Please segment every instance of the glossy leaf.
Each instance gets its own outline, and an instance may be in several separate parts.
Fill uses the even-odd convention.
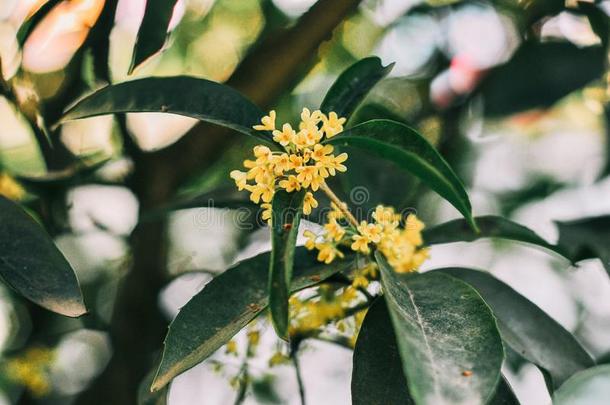
[[[500,370],[504,357],[502,342],[493,316],[489,308],[475,290],[462,281],[438,272],[419,274],[397,274],[389,265],[381,253],[377,252],[375,256],[381,270],[381,281],[394,328],[410,394],[417,405],[429,405],[464,403],[475,405],[487,403],[495,391],[500,377]]]
[[[558,323],[534,304],[518,293],[509,286],[487,273],[475,270],[459,268],[441,270],[445,273],[462,280],[476,289],[490,307],[497,319],[499,328],[503,339],[509,346],[519,354],[548,372],[555,387],[559,386],[571,376],[578,372],[594,365],[594,361],[573,336]]]
[[[499,216],[480,216],[475,219],[480,232],[474,232],[466,221],[462,219],[453,220],[424,230],[423,235],[425,243],[429,245],[458,242],[471,242],[483,238],[494,238],[505,239],[524,243],[543,248],[563,257],[571,262],[572,258],[567,251],[559,246],[551,244],[546,241],[530,229],[524,226]]]
[[[85,314],[86,310],[80,288],[75,274],[67,261],[46,232],[27,214],[18,205],[0,195],[0,278],[21,295],[35,303],[49,310],[66,316],[75,317]]]
[[[327,93],[322,103],[320,108],[324,113],[335,112],[341,117],[349,118],[358,106],[364,99],[372,88],[392,70],[394,63],[384,67],[378,57],[368,57],[357,62],[344,71],[333,84]]]
[[[64,115],[62,122],[108,114],[123,113],[152,112],[172,113],[198,119],[232,129],[255,137],[260,141],[276,147],[270,137],[252,129],[252,126],[258,123],[263,114],[260,109],[240,93],[228,86],[204,79],[185,76],[146,78],[108,86],[103,88],[81,100]]]
[[[601,46],[593,46],[580,48],[568,42],[527,42],[522,45],[509,62],[493,70],[482,84],[480,89],[484,100],[484,111],[486,116],[501,116],[520,112],[534,108],[548,108],[560,99],[572,92],[581,88],[590,82],[601,76],[605,68],[605,52]]]
[[[294,263],[294,254],[304,197],[304,191],[290,193],[280,190],[275,193],[272,204],[273,211],[272,216],[271,236],[272,248],[269,272],[269,303],[272,323],[278,336],[287,339],[289,321],[288,302]]]
[[[386,303],[383,299],[378,299],[367,312],[359,333],[353,357],[353,368],[351,385],[352,395],[352,405],[409,405],[414,403],[408,391],[406,378],[403,371],[395,334],[393,330]],[[488,405],[519,405],[519,401],[509,385],[503,377],[499,383],[493,398]]]
[[[268,301],[268,272],[271,254],[267,252],[241,262],[212,280],[183,307],[171,324],[164,343],[163,357],[152,387],[155,391],[160,389],[181,373],[203,361],[229,340],[267,307]],[[317,261],[315,255],[300,246],[295,252],[295,262],[294,275],[290,290],[294,292],[319,283],[337,272],[348,269],[351,265],[351,261],[347,260],[331,265],[325,265]]]
[[[469,198],[461,181],[448,164],[427,140],[413,129],[400,123],[388,120],[372,120],[353,127],[324,142],[326,143],[341,146],[351,146],[361,148],[373,155],[379,156],[394,163],[401,168],[417,176],[432,189],[452,204],[470,223],[475,229]],[[346,164],[349,166],[349,159]]]
[[[575,375],[559,388],[553,398],[553,405],[607,405],[610,397],[610,365],[600,365],[581,372]]]
[[[130,68],[129,74],[142,63],[150,57],[162,49],[166,41],[168,28],[173,12],[177,0],[155,0],[153,1],[147,1],[143,19],[138,31]]]
[[[610,239],[610,216],[595,217],[585,218],[573,221],[557,223],[559,230],[559,238],[558,245],[568,252],[575,261],[579,261],[594,258],[599,258],[607,271],[610,275],[610,245],[608,242]]]

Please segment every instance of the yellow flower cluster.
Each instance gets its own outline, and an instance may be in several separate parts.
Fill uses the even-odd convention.
[[[304,235],[307,239],[305,246],[308,250],[318,249],[318,261],[330,263],[337,257],[344,257],[339,249],[339,245],[349,245],[352,250],[367,255],[371,253],[371,245],[375,244],[384,255],[394,270],[401,273],[414,271],[428,258],[428,249],[422,248],[423,242],[421,232],[425,225],[414,215],[409,215],[403,228],[400,227],[401,217],[391,207],[377,206],[373,214],[374,224],[363,221],[354,228],[343,224],[343,215],[337,206],[333,205],[330,215],[322,233],[317,235],[310,231],[305,231]],[[364,285],[364,281],[360,279],[359,284]]]
[[[48,374],[48,370],[54,358],[54,353],[50,349],[35,347],[27,350],[22,356],[13,358],[7,361],[5,365],[5,375],[14,382],[23,386],[35,397],[41,397],[50,393],[51,389],[50,378]]]
[[[12,200],[16,201],[20,200],[25,196],[25,192],[21,186],[9,175],[5,173],[0,173],[0,195]]]
[[[331,322],[340,320],[345,317],[345,311],[351,307],[359,298],[357,290],[350,286],[344,288],[339,292],[330,289],[326,286],[322,286],[318,288],[319,297],[313,298],[308,297],[303,299],[297,295],[293,295],[290,299],[289,304],[290,316],[291,324],[289,328],[289,334],[292,336],[299,334],[304,334],[318,329],[325,326]]]
[[[305,195],[303,211],[307,216],[319,205],[312,192],[317,191],[327,178],[339,172],[345,172],[346,168],[343,164],[347,159],[346,152],[335,156],[333,146],[320,144],[324,139],[330,138],[343,131],[344,118],[340,118],[333,112],[327,115],[318,110],[311,112],[306,107],[301,114],[301,121],[297,131],[288,123],[283,124],[280,130],[276,128],[276,112],[272,111],[261,120],[262,124],[253,126],[256,131],[272,131],[273,140],[283,147],[283,151],[273,151],[268,147],[260,145],[253,148],[255,160],[245,160],[243,164],[247,171],[234,170],[229,174],[235,182],[239,190],[246,190],[250,192],[250,199],[264,209],[263,219],[271,220],[271,204],[276,188],[284,189],[288,192],[298,191],[302,189],[308,190]]]

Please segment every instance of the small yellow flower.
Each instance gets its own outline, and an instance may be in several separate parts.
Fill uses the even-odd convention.
[[[395,213],[393,208],[389,207],[385,207],[381,205],[378,205],[375,210],[372,216],[378,224],[385,226],[393,227],[397,227],[399,224],[400,216]]]
[[[239,191],[244,190],[246,186],[247,177],[247,173],[238,170],[234,170],[230,172],[230,177],[235,180],[236,186],[237,186]]]
[[[352,282],[352,286],[355,288],[359,288],[360,287],[364,288],[368,287],[369,283],[369,280],[364,276],[356,276]]]
[[[5,173],[0,173],[0,195],[1,195],[11,200],[17,201],[23,199],[25,192],[21,185],[15,181],[13,177]]]
[[[318,169],[314,166],[302,166],[296,169],[297,174],[297,178],[299,182],[302,186],[306,188],[310,186],[312,182],[318,175]]]
[[[311,154],[311,155],[314,160],[325,164],[330,163],[333,161],[334,156],[331,155],[334,149],[332,145],[328,145],[316,144]]]
[[[343,131],[343,125],[346,121],[346,118],[339,118],[335,112],[330,112],[327,118],[323,120],[322,130],[325,132],[327,138],[330,138],[334,136]]]
[[[424,223],[417,218],[415,214],[410,214],[407,218],[405,226],[405,233],[406,237],[409,241],[411,243],[416,246],[419,246],[423,244],[423,240],[421,234],[421,232],[425,227]]]
[[[341,241],[346,232],[344,228],[333,218],[331,218],[328,223],[325,224],[324,227],[327,237],[337,242]]]
[[[306,127],[298,132],[294,140],[295,145],[300,149],[313,146],[317,144],[323,137],[323,133],[319,131],[317,127]]]
[[[237,344],[234,340],[229,340],[231,341],[227,342],[225,349],[225,353],[228,354],[236,356],[238,355]]]
[[[283,154],[273,156],[271,159],[271,163],[273,164],[274,170],[274,174],[279,176],[288,171],[292,169],[291,165],[290,156],[285,153],[281,153]]]
[[[275,127],[276,113],[273,109],[269,114],[268,116],[264,116],[261,120],[262,125],[257,125],[253,126],[254,129],[260,131],[272,131],[276,129]]]
[[[331,219],[340,219],[344,218],[344,214],[334,202],[330,202],[331,207],[331,211],[328,214],[328,218]]]
[[[259,344],[260,340],[260,331],[256,330],[249,330],[247,334],[248,342],[251,347],[255,347]]]
[[[290,358],[280,352],[275,352],[269,360],[268,363],[269,367],[274,367],[279,365],[286,364],[290,363]]]
[[[266,146],[260,145],[258,145],[253,148],[254,155],[257,159],[257,163],[261,164],[268,163],[272,155],[272,153],[270,149]]]
[[[370,253],[369,243],[371,242],[366,236],[360,235],[353,235],[352,238],[353,242],[351,245],[351,249],[366,254]]]
[[[313,208],[317,208],[318,206],[318,201],[316,200],[311,192],[307,192],[304,197],[303,206],[303,213],[306,215],[310,215],[312,211]]]
[[[288,175],[290,176],[286,179],[282,180],[279,182],[279,186],[289,192],[297,191],[301,189],[301,184],[298,180],[296,176],[292,175]]]
[[[262,183],[258,183],[254,185],[246,185],[246,189],[251,192],[250,198],[252,202],[258,204],[261,200],[266,203],[270,203],[272,201],[275,190],[273,185]]]
[[[297,169],[302,167],[306,162],[305,162],[303,157],[295,154],[291,154],[289,157],[290,167],[289,165],[289,170],[297,170]]]
[[[301,123],[299,129],[303,129],[309,127],[317,126],[317,124],[323,120],[323,115],[320,110],[316,110],[312,112],[307,108],[303,108],[300,116],[301,118]]]
[[[328,169],[332,176],[336,175],[335,171],[342,172],[348,171],[347,170],[346,166],[342,164],[342,163],[346,161],[348,157],[347,153],[342,153],[337,156],[334,157],[327,166]]]
[[[305,230],[302,235],[307,238],[305,245],[306,249],[310,250],[314,249],[316,245],[317,235],[313,233],[313,232],[309,230]]]
[[[376,224],[367,223],[366,221],[362,221],[360,225],[358,225],[357,229],[360,234],[364,236],[369,240],[374,243],[378,243],[381,239],[381,234],[383,229],[380,225]]]
[[[273,131],[273,140],[285,147],[294,142],[295,141],[296,133],[292,128],[290,124],[287,123],[282,126],[282,131],[276,130]]]
[[[263,203],[262,202],[261,207],[263,210],[262,215],[261,213],[261,218],[265,221],[270,225],[271,225],[272,213],[272,204],[270,203]]]

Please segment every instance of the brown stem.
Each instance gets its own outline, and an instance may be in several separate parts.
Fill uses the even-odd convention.
[[[351,224],[356,228],[357,228],[359,224],[357,220],[349,210],[346,203],[340,200],[336,194],[330,189],[326,183],[322,183],[320,188],[339,209],[346,217]]]

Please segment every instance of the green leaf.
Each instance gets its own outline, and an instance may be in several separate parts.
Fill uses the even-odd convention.
[[[428,141],[415,130],[405,125],[389,120],[372,120],[353,127],[324,142],[332,145],[360,147],[373,155],[379,156],[410,172],[422,180],[432,189],[448,201],[463,214],[472,226],[476,229],[472,215],[469,198],[461,181],[448,164]],[[349,171],[349,159],[347,163]]]
[[[108,114],[123,113],[152,112],[172,113],[227,127],[255,138],[276,148],[279,147],[268,137],[261,132],[252,130],[252,126],[257,124],[263,115],[262,111],[240,93],[228,86],[208,80],[185,76],[174,77],[148,78],[131,81],[105,87],[81,100],[64,114],[62,122]]]
[[[21,295],[35,303],[49,310],[66,316],[77,317],[86,313],[82,295],[76,276],[69,264],[48,235],[36,222],[17,205],[11,201],[0,196],[0,278]]]
[[[538,307],[504,283],[498,280],[488,273],[464,268],[441,269],[440,271],[462,280],[475,288],[491,308],[497,319],[499,328],[503,339],[513,350],[525,358],[548,372],[553,381],[555,387],[559,386],[571,376],[578,372],[594,365],[594,361],[573,336],[554,320]]]
[[[463,282],[441,273],[399,274],[394,271],[380,252],[376,252],[375,256],[381,270],[381,281],[396,335],[410,394],[417,405],[466,403],[474,405],[487,403],[495,391],[500,377],[500,370],[504,357],[502,342],[493,316],[489,308],[475,290]]]
[[[357,62],[345,70],[337,79],[333,84],[327,93],[320,108],[323,113],[336,112],[339,117],[349,118],[354,111],[363,100],[372,88],[391,71],[394,65],[393,63],[384,67],[378,57],[368,57]]]
[[[173,12],[177,0],[155,0],[153,1],[147,1],[144,16],[138,32],[134,49],[131,65],[129,70],[130,75],[141,63],[161,50],[166,41],[168,28]]]
[[[553,398],[553,405],[607,405],[610,397],[610,365],[601,365],[589,369],[576,374],[557,390]]]
[[[386,304],[383,299],[377,299],[368,311],[359,332],[353,356],[353,366],[351,386],[352,405],[375,405],[414,404],[408,392],[406,378],[403,371],[396,338]]]
[[[514,392],[512,388],[504,376],[502,376],[497,388],[495,394],[493,398],[489,403],[489,405],[520,405],[520,403]]]
[[[424,230],[423,235],[425,243],[429,245],[458,242],[471,242],[483,238],[498,238],[521,242],[543,248],[559,255],[572,262],[572,256],[560,246],[550,244],[530,229],[526,227],[502,217],[496,216],[480,216],[475,219],[480,232],[474,232],[466,221],[462,219],[453,220]]]
[[[609,275],[610,275],[610,246],[607,241],[610,240],[610,216],[600,216],[587,218],[566,222],[557,222],[559,230],[559,238],[558,245],[568,252],[575,262],[587,259],[596,258],[600,259]]]
[[[406,378],[403,371],[395,334],[393,330],[386,303],[383,299],[378,299],[368,311],[359,332],[353,358],[353,369],[351,386],[352,394],[352,404],[357,405],[409,405],[414,403],[408,391]],[[519,405],[518,400],[506,380],[502,378],[499,383],[495,395],[488,405]]]
[[[272,249],[269,270],[269,303],[272,322],[275,330],[279,337],[286,339],[288,334],[289,315],[288,310],[288,301],[290,294],[290,288],[294,264],[294,254],[303,205],[305,191],[288,193],[282,189],[275,193],[272,203],[272,219],[271,234]]]
[[[605,68],[605,53],[603,47],[595,46],[580,48],[568,42],[527,42],[522,45],[509,62],[493,70],[481,85],[480,91],[483,95],[485,116],[501,116],[520,112],[534,108],[547,108],[568,94],[579,89],[595,79],[601,76]]]
[[[137,405],[167,405],[168,403],[169,387],[167,386],[160,390],[159,391],[151,392],[150,388],[154,378],[155,374],[155,370],[151,370],[145,377],[138,386],[138,390]]]
[[[241,262],[212,280],[183,307],[171,324],[164,343],[163,357],[152,386],[153,390],[159,390],[171,381],[176,376],[203,361],[229,340],[267,307],[268,301],[268,272],[271,254],[267,252]],[[348,269],[352,264],[350,259],[328,265],[318,262],[314,253],[308,252],[303,246],[295,250],[295,262],[294,275],[291,285],[292,292],[315,285],[336,273]]]

